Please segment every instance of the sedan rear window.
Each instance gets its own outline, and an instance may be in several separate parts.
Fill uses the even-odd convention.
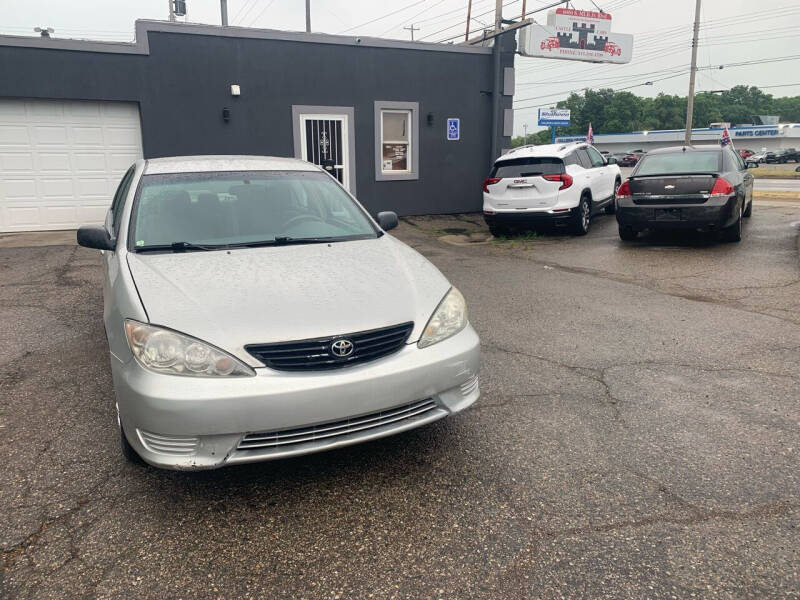
[[[688,151],[665,154],[646,155],[639,161],[639,166],[634,175],[657,175],[703,173],[716,173],[721,171],[720,159],[722,153],[709,151],[705,152]]]
[[[294,172],[255,171],[251,172],[219,172],[145,175],[136,197],[131,220],[131,239],[136,250],[179,244],[208,247],[242,245],[290,240],[336,241],[377,237],[377,232],[362,209],[325,173],[300,171]]]
[[[564,167],[561,159],[552,157],[528,157],[504,160],[495,164],[490,176],[498,178],[509,178],[533,176],[557,174],[564,172]]]

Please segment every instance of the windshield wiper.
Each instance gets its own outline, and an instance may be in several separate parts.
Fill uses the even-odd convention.
[[[206,251],[229,247],[229,244],[205,245],[195,244],[181,241],[183,242],[175,242],[168,244],[163,244],[143,246],[136,247],[136,252],[162,251],[183,252],[190,250]]]
[[[342,241],[342,238],[319,238],[307,237],[303,238],[281,237],[277,237],[271,240],[265,240],[250,242],[235,243],[230,245],[231,248],[244,248],[271,246],[275,246],[297,244],[305,244],[326,243],[338,241]]]

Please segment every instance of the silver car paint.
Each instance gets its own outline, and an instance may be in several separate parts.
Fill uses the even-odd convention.
[[[111,365],[120,417],[127,439],[148,463],[167,468],[213,468],[246,460],[233,451],[244,433],[321,423],[377,411],[428,397],[435,398],[442,409],[436,418],[463,410],[480,397],[477,385],[465,396],[459,387],[477,376],[479,368],[479,339],[471,326],[447,340],[421,350],[414,343],[451,284],[428,260],[388,234],[373,240],[327,244],[175,254],[141,255],[128,253],[128,227],[133,199],[143,174],[227,170],[321,170],[313,165],[292,159],[229,156],[164,159],[137,162],[135,175],[126,199],[115,252],[103,252],[104,280],[104,318],[111,354]],[[256,368],[257,377],[208,379],[157,374],[143,369],[132,356],[124,336],[123,323],[125,317],[166,326],[208,341],[258,367],[259,363],[242,349],[243,344],[343,334],[414,320],[415,326],[405,350],[365,365],[322,373],[282,373],[266,368]],[[155,434],[202,435],[199,451],[193,457],[171,456],[149,452],[135,433],[138,427]],[[368,435],[282,454],[247,457],[247,461],[311,452],[388,435],[431,421],[432,417],[414,424],[388,428]]]

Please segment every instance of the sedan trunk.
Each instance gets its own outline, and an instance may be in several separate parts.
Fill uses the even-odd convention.
[[[700,204],[706,202],[713,189],[717,176],[712,174],[695,174],[697,175],[653,176],[642,176],[629,179],[630,190],[635,204],[690,204],[695,203]]]

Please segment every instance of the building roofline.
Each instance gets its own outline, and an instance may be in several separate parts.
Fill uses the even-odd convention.
[[[369,37],[300,32],[188,23],[175,23],[166,21],[146,20],[139,19],[135,23],[135,42],[116,42],[60,38],[46,38],[39,36],[0,35],[0,46],[5,46],[125,54],[150,55],[148,34],[152,32],[239,38],[244,39],[278,40],[311,43],[429,51],[449,52],[473,54],[491,54],[491,48],[480,46],[467,46],[426,42],[416,42]]]

